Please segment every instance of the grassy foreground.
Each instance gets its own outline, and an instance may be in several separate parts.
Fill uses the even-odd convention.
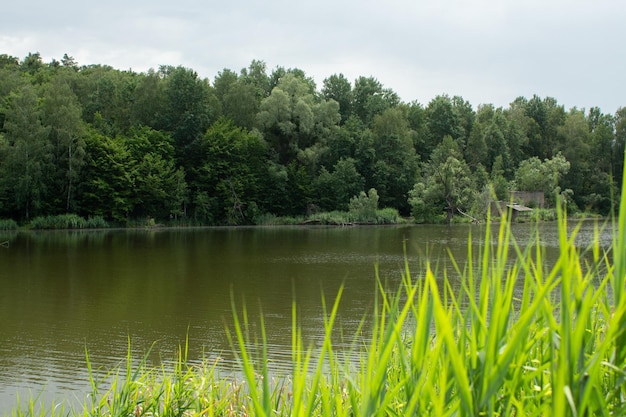
[[[137,365],[129,353],[126,368],[115,370],[101,382],[92,377],[92,391],[79,411],[62,405],[28,403],[18,405],[11,415],[92,416],[359,416],[626,416],[626,202],[622,200],[612,247],[608,253],[595,240],[584,253],[573,245],[577,228],[568,236],[566,216],[560,213],[560,257],[553,267],[546,267],[539,244],[522,249],[516,246],[506,221],[501,223],[494,239],[488,225],[481,254],[472,254],[468,243],[468,265],[457,265],[462,289],[454,290],[446,276],[436,277],[428,263],[417,277],[405,269],[400,290],[390,295],[381,284],[370,324],[372,337],[366,342],[354,343],[352,352],[338,352],[332,342],[341,290],[332,304],[324,307],[325,338],[320,350],[305,346],[297,323],[296,304],[292,310],[292,373],[282,376],[270,375],[267,365],[269,355],[261,315],[258,335],[252,336],[245,308],[241,314],[233,305],[233,324],[230,336],[240,364],[240,377],[222,377],[213,364],[193,365],[188,362],[184,346],[174,367],[147,367],[144,361]]]

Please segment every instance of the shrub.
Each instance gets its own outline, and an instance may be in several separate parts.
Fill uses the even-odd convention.
[[[402,222],[404,220],[400,216],[398,210],[394,208],[385,208],[376,211],[376,224],[397,224]]]
[[[0,219],[0,230],[14,230],[18,229],[18,224],[12,219]]]
[[[376,189],[372,188],[366,193],[362,191],[359,195],[352,198],[349,204],[349,213],[354,220],[358,222],[369,222],[374,223],[376,220],[376,213],[378,206],[379,197]]]
[[[91,217],[87,220],[82,217],[75,214],[61,214],[63,215],[45,216],[40,216],[33,219],[30,224],[33,229],[53,229],[57,230],[68,229],[103,228],[109,227],[108,223],[100,216]]]

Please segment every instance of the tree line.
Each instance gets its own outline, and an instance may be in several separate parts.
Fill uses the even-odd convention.
[[[80,65],[70,56],[44,63],[39,53],[30,53],[24,59],[0,54],[0,217],[26,222],[37,216],[71,213],[85,217],[99,216],[122,225],[132,219],[149,218],[210,225],[233,224],[255,224],[262,215],[295,216],[325,211],[346,210],[352,198],[374,189],[380,206],[391,208],[420,222],[438,222],[462,211],[481,218],[491,197],[507,200],[510,190],[543,191],[550,205],[560,193],[571,209],[607,214],[612,210],[622,179],[626,133],[626,108],[621,107],[613,114],[604,113],[597,107],[567,110],[552,97],[517,97],[505,108],[483,103],[475,108],[460,96],[438,95],[426,105],[401,100],[398,94],[371,76],[361,76],[352,82],[340,73],[328,76],[319,87],[303,70],[277,67],[269,72],[263,61],[255,60],[239,71],[223,69],[210,82],[187,67],[162,66],[145,72],[123,71],[104,65]]]

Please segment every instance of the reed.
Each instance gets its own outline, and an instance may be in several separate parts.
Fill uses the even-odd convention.
[[[16,230],[18,229],[18,225],[14,220],[10,219],[0,219],[0,231],[11,231]]]
[[[467,264],[459,265],[450,255],[457,277],[440,272],[428,261],[416,276],[404,265],[401,287],[392,291],[377,278],[378,292],[371,317],[364,318],[362,325],[370,336],[365,343],[356,338],[348,352],[338,350],[333,343],[342,288],[329,306],[323,299],[324,339],[321,347],[306,346],[299,327],[296,302],[292,302],[292,361],[290,374],[274,376],[268,368],[269,353],[262,312],[253,326],[246,306],[232,302],[234,318],[228,335],[240,365],[240,377],[219,375],[214,364],[192,365],[187,359],[186,346],[182,346],[173,367],[150,368],[146,363],[147,355],[135,364],[129,345],[126,367],[118,369],[100,379],[92,377],[92,393],[82,410],[64,411],[64,415],[115,416],[445,416],[626,416],[626,203],[623,199],[615,224],[614,241],[611,249],[602,248],[597,237],[584,251],[574,245],[578,227],[569,232],[567,215],[558,209],[560,256],[554,265],[545,264],[538,231],[534,244],[524,247],[517,245],[507,221],[487,226],[480,252],[475,255],[469,242]],[[39,415],[28,406],[16,410],[14,416]],[[598,234],[602,227],[614,227],[612,223],[597,226]],[[52,409],[41,406],[40,416]],[[452,287],[452,278],[461,285]]]
[[[91,216],[86,219],[75,214],[62,214],[60,215],[42,216],[34,218],[30,223],[30,227],[33,229],[85,229],[106,228],[110,225],[100,216]]]

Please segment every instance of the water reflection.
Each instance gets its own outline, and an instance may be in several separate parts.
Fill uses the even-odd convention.
[[[153,361],[174,359],[178,347],[189,337],[191,360],[220,358],[226,372],[234,361],[225,331],[231,322],[233,299],[239,308],[246,303],[252,322],[260,310],[264,313],[273,366],[280,371],[290,357],[292,299],[296,300],[303,337],[315,346],[323,335],[322,295],[330,304],[342,284],[345,288],[338,316],[344,339],[337,335],[337,343],[350,344],[361,320],[370,311],[375,291],[375,265],[379,268],[380,277],[392,287],[400,282],[406,259],[413,272],[421,271],[426,259],[443,259],[449,251],[462,266],[467,254],[469,232],[473,238],[469,243],[474,254],[479,254],[484,242],[484,226],[414,226],[333,228],[315,227],[177,229],[18,233],[0,234],[0,241],[9,240],[9,247],[0,249],[0,414],[11,409],[17,393],[23,398],[43,392],[43,398],[82,398],[88,382],[85,360],[85,348],[96,366],[105,369],[121,364],[126,355],[129,336],[138,358],[153,345]],[[540,232],[547,257],[556,256],[558,243],[555,224],[545,224]],[[514,236],[522,246],[534,239],[533,227],[524,224],[514,226]],[[580,233],[582,242],[594,233],[594,223],[586,222]],[[443,260],[436,265],[454,278],[454,270],[450,262]],[[610,245],[610,233],[602,235],[604,246]]]

